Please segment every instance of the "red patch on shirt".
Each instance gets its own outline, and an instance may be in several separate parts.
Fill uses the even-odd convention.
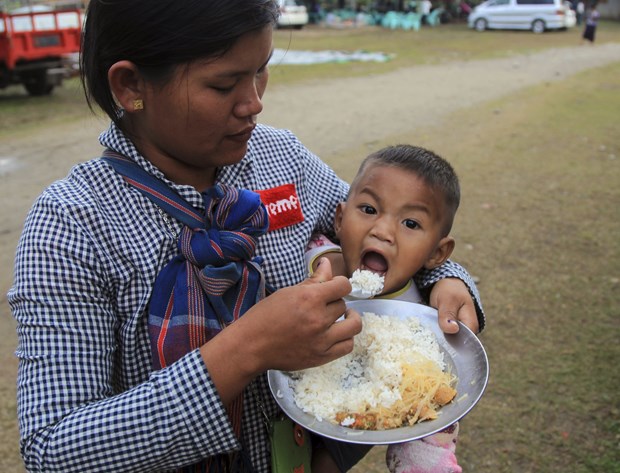
[[[274,188],[254,191],[259,194],[262,202],[266,207],[269,218],[269,231],[273,231],[282,228],[290,226],[304,221],[301,204],[297,194],[295,184],[286,184]]]

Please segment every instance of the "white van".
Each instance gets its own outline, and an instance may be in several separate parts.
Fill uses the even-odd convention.
[[[280,15],[278,21],[278,27],[292,27],[298,29],[300,29],[309,22],[309,16],[306,7],[301,0],[278,0],[278,3],[280,11]]]
[[[576,14],[570,7],[570,3],[564,0],[487,0],[473,9],[468,18],[468,26],[478,31],[483,31],[487,29],[514,29],[531,30],[535,33],[541,33],[546,30],[557,29],[566,29],[576,25]]]

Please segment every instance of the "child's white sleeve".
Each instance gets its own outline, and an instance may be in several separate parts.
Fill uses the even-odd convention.
[[[341,252],[341,248],[330,240],[323,234],[314,234],[311,238],[306,248],[304,256],[305,265],[309,276],[313,274],[313,267],[316,260],[325,254],[332,252]]]

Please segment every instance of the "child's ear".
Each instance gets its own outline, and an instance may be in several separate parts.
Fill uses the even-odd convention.
[[[447,236],[442,238],[435,249],[430,256],[426,262],[424,266],[427,269],[433,269],[439,266],[445,262],[451,255],[454,249],[455,245],[455,241],[451,236]]]
[[[337,205],[336,209],[334,223],[334,230],[336,235],[340,240],[340,233],[342,226],[342,222],[344,211],[346,206],[346,202],[341,202]]]

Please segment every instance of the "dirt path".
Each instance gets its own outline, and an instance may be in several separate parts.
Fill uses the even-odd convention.
[[[292,129],[311,150],[325,158],[345,149],[388,136],[402,133],[430,124],[437,124],[443,116],[456,110],[505,95],[530,85],[561,80],[582,70],[620,61],[620,44],[606,44],[601,46],[552,49],[539,53],[502,59],[452,63],[403,69],[379,76],[322,82],[311,85],[283,87],[265,94],[265,109],[261,115],[263,122]]]
[[[272,88],[264,98],[265,108],[260,117],[261,122],[292,129],[309,148],[322,157],[327,158],[349,148],[431,124],[438,124],[443,117],[455,110],[493,99],[534,84],[561,80],[580,71],[620,60],[620,44],[611,44],[547,50],[539,53],[494,60],[458,62],[401,69],[387,74]],[[25,215],[33,200],[47,184],[65,175],[71,165],[98,154],[100,150],[95,138],[108,123],[85,114],[84,121],[42,129],[28,135],[0,141],[0,198],[3,203],[3,217],[0,229],[0,262],[5,269],[11,267],[15,246]],[[10,271],[1,271],[0,276],[0,313],[5,314],[4,296],[12,278]]]

